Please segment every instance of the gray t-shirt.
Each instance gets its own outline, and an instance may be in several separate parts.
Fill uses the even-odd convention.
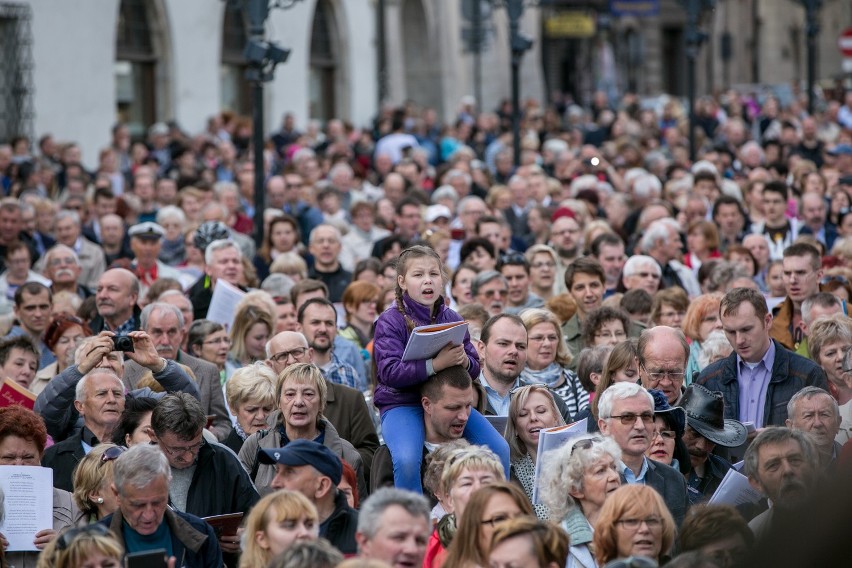
[[[172,478],[169,489],[170,497],[173,506],[178,510],[182,512],[186,512],[186,508],[188,493],[197,465],[193,464],[192,466],[182,469],[171,468],[172,474]]]

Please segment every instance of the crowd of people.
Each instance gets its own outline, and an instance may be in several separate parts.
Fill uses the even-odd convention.
[[[30,392],[33,403],[0,407],[0,464],[51,468],[53,526],[37,531],[28,550],[17,549],[0,533],[0,567],[117,566],[131,555],[160,550],[171,567],[242,567],[592,568],[638,566],[830,565],[850,503],[843,483],[852,448],[852,317],[852,91],[807,115],[801,101],[729,92],[698,100],[697,160],[689,160],[687,115],[674,98],[655,110],[631,94],[614,103],[596,96],[594,106],[524,103],[520,156],[513,155],[509,111],[482,112],[466,97],[453,124],[441,125],[433,109],[386,108],[364,129],[337,119],[300,129],[290,113],[265,143],[263,226],[256,229],[253,159],[244,121],[226,112],[211,118],[205,131],[190,137],[175,124],[155,124],[141,141],[119,123],[90,171],[74,142],[19,137],[0,147],[0,366],[4,380]],[[415,326],[467,322],[464,340],[417,359],[404,354]],[[758,498],[733,504],[708,503],[733,473],[745,476]],[[579,433],[558,448],[541,452],[541,431],[574,423]]]

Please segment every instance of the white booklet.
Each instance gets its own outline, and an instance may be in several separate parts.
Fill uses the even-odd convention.
[[[9,542],[8,551],[38,551],[33,542],[37,532],[53,528],[53,469],[37,466],[0,466],[0,489],[2,489],[0,530]]]
[[[587,434],[587,418],[584,418],[577,422],[567,425],[544,429],[539,432],[539,436],[537,458],[534,475],[533,500],[533,504],[542,504],[539,498],[539,489],[541,473],[546,456],[566,444],[572,439],[582,435]]]
[[[406,361],[434,358],[447,344],[462,345],[468,330],[467,321],[447,323],[416,327],[410,335],[401,360]]]
[[[223,280],[219,278],[215,285],[208,310],[206,319],[223,325],[228,332],[232,326],[235,315],[236,307],[240,300],[245,296],[245,292]]]
[[[763,497],[761,493],[752,487],[749,482],[747,477],[734,469],[729,469],[719,486],[710,499],[709,504],[719,504],[735,506],[746,503],[756,503]]]

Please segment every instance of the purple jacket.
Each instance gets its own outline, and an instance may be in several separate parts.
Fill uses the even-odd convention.
[[[374,403],[381,413],[398,406],[420,406],[419,386],[428,379],[426,365],[426,360],[402,361],[402,356],[410,334],[407,328],[405,319],[398,310],[395,302],[380,315],[375,324],[374,341],[374,358],[377,368],[377,384],[374,396]],[[406,293],[403,298],[406,313],[411,317],[417,326],[463,321],[460,315],[442,303],[433,319],[430,314],[431,308],[415,302]],[[465,334],[464,347],[470,361],[468,372],[474,380],[480,376],[479,355],[470,340],[469,334]]]

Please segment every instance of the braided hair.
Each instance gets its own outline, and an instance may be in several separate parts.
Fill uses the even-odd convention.
[[[433,258],[437,263],[443,279],[444,270],[440,257],[434,249],[424,245],[414,245],[405,249],[400,255],[397,262],[397,276],[404,277],[407,271],[410,261],[422,258]],[[416,325],[412,318],[406,313],[403,303],[403,292],[398,278],[395,287],[396,307],[405,320],[409,332],[413,331]],[[444,300],[442,295],[439,295],[432,306],[431,317],[433,321],[441,304]],[[443,288],[443,280],[441,285]]]

